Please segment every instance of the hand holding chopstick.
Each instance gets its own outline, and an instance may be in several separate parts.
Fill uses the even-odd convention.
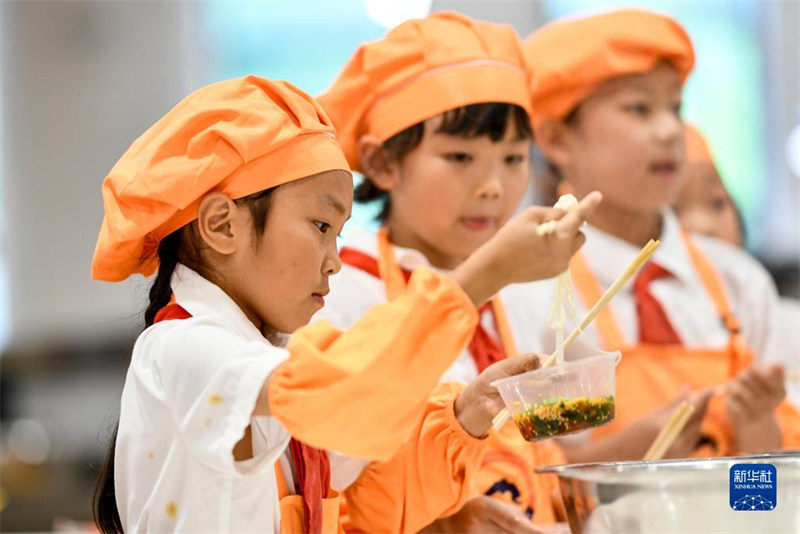
[[[644,266],[655,251],[660,245],[660,241],[655,241],[651,239],[626,269],[612,284],[605,292],[583,319],[577,329],[576,328],[564,342],[565,348],[575,340],[589,325],[599,313],[602,309],[639,270]],[[555,362],[555,353],[542,365],[546,367],[552,366]]]
[[[587,314],[576,329],[570,334],[564,342],[563,348],[566,349],[589,325],[603,308],[621,289],[646,263],[660,245],[660,241],[656,240],[650,240],[626,269],[612,284]],[[510,417],[510,412],[506,409],[502,409],[493,420],[493,428],[496,430],[500,428],[507,422]],[[555,352],[543,363],[542,367],[550,367],[556,363],[556,354]]]
[[[686,456],[692,451],[700,435],[700,428],[710,400],[713,395],[713,390],[705,389],[691,393],[672,410],[669,418],[662,428],[643,458],[645,460],[658,460],[663,458],[670,449],[679,456]],[[670,409],[669,404],[663,409]]]
[[[648,461],[661,459],[683,429],[691,416],[695,409],[694,405],[683,401],[673,412],[666,425],[661,430],[652,444],[644,456],[644,460]]]

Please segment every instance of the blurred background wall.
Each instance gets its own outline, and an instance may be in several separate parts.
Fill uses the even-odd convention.
[[[116,285],[89,280],[90,260],[102,216],[100,185],[104,176],[133,140],[191,90],[213,81],[251,73],[290,80],[312,94],[324,90],[360,41],[377,38],[403,19],[452,8],[478,18],[512,24],[523,36],[550,19],[578,12],[630,5],[660,9],[682,21],[696,43],[698,62],[685,91],[685,116],[706,132],[725,181],[746,218],[749,249],[773,271],[786,294],[796,292],[800,233],[799,198],[800,152],[800,2],[794,1],[627,2],[542,0],[482,1],[433,1],[330,0],[278,2],[0,2],[0,184],[0,530],[46,530],[89,519],[92,484],[117,412],[126,365],[146,301],[147,281],[139,279]],[[368,224],[373,211],[366,207],[355,211],[353,224]]]

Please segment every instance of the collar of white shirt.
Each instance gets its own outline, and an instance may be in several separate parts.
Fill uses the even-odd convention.
[[[223,321],[246,339],[251,340],[268,341],[247,317],[238,305],[218,286],[203,277],[198,273],[183,264],[178,264],[171,278],[171,286],[177,303],[194,317],[210,316]]]
[[[586,236],[586,242],[584,246],[584,252],[590,258],[593,271],[601,285],[608,286],[617,278],[637,255],[640,249],[634,245],[595,227],[588,225],[583,230]],[[660,238],[661,244],[653,256],[653,260],[667,270],[682,283],[689,285],[695,285],[699,283],[683,240],[681,228],[677,218],[672,210],[667,209],[662,212],[663,225]]]
[[[350,230],[344,246],[358,251],[377,259],[378,258],[377,235],[362,227],[356,226]],[[433,268],[427,258],[420,252],[414,249],[401,247],[394,245],[393,249],[396,261],[401,268],[411,271],[422,266]]]

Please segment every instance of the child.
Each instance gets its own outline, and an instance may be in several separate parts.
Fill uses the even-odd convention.
[[[467,388],[443,390],[428,398],[439,377],[470,337],[478,318],[474,309],[506,283],[539,278],[549,268],[563,268],[582,238],[577,229],[588,211],[559,220],[564,235],[549,261],[537,264],[535,229],[540,220],[536,209],[523,214],[476,255],[476,259],[447,278],[424,269],[415,273],[403,295],[389,305],[374,309],[346,335],[322,323],[296,332],[286,350],[278,346],[283,335],[302,327],[324,304],[329,278],[341,268],[335,240],[351,210],[352,179],[328,118],[314,100],[288,84],[251,76],[212,84],[193,93],[143,134],[117,163],[103,184],[105,215],[93,260],[92,277],[110,282],[157,271],[145,317],[147,327],[136,342],[122,398],[119,426],[98,491],[97,514],[102,531],[199,531],[334,532],[338,530],[338,495],[329,488],[330,467],[322,447],[383,461],[380,467],[397,469],[448,446],[453,486],[465,485],[483,453],[482,439],[501,403],[486,382],[535,367],[535,357],[526,356],[494,366]],[[383,485],[379,471],[373,474],[374,492]],[[457,505],[458,493],[440,506]],[[384,384],[387,375],[397,380],[390,389]]]
[[[712,239],[682,232],[670,205],[676,200],[685,156],[684,126],[680,114],[682,86],[694,65],[694,53],[687,33],[673,19],[646,11],[624,10],[594,16],[557,21],[534,32],[523,44],[532,73],[533,124],[538,146],[565,184],[579,196],[597,188],[606,199],[589,222],[586,248],[571,261],[572,281],[584,310],[590,307],[650,238],[661,240],[661,246],[631,286],[619,293],[569,353],[574,357],[593,351],[598,342],[605,349],[623,349],[623,358],[617,370],[617,409],[615,422],[592,433],[594,438],[619,430],[678,396],[683,387],[718,388],[703,421],[697,454],[726,455],[800,445],[800,418],[784,400],[783,371],[779,366],[763,367],[757,364],[779,347],[771,329],[777,295],[765,270],[741,250]],[[540,349],[552,349],[552,336],[542,331]],[[545,284],[538,284],[545,295],[553,290]]]
[[[697,128],[687,123],[686,132],[687,159],[683,175],[683,183],[674,208],[682,227],[691,232],[712,236],[727,242],[736,247],[743,246],[745,230],[744,222],[736,205],[725,187],[716,166],[706,139]],[[800,322],[800,305],[796,299],[788,297],[781,297],[775,315],[777,319],[773,325],[781,340],[781,349],[766,356],[773,361],[781,362],[791,371],[797,371],[800,352],[800,337],[796,334]],[[800,384],[795,380],[786,382],[787,398],[796,406],[800,406]]]
[[[412,270],[422,265],[445,271],[458,268],[509,219],[520,203],[529,180],[530,124],[530,100],[518,35],[510,26],[480,22],[456,13],[436,13],[424,19],[405,22],[379,40],[363,44],[350,59],[330,89],[318,97],[339,131],[339,140],[352,167],[364,174],[364,181],[355,189],[356,202],[380,202],[379,220],[384,226],[377,235],[353,228],[340,254],[344,265],[341,273],[332,283],[328,306],[317,314],[341,328],[350,328],[372,306],[392,300],[401,293]],[[475,485],[475,496],[490,495],[512,503],[520,512],[479,498],[455,515],[430,526],[434,532],[470,527],[483,532],[522,512],[538,524],[556,521],[551,495],[558,489],[554,477],[535,475],[534,466],[565,462],[553,442],[530,444],[523,439],[512,423],[490,435],[491,447]],[[481,310],[481,322],[468,348],[441,378],[467,384],[491,363],[525,350],[525,328],[509,329],[507,317],[547,303],[521,302],[519,308],[509,308],[506,298],[518,288],[513,285]],[[335,488],[356,492],[364,479],[358,477],[365,462],[337,457],[331,459],[348,475],[333,481]],[[352,523],[365,530],[367,518],[350,509]],[[375,505],[388,523],[393,512]],[[548,238],[543,239],[542,259],[546,258]]]
[[[716,237],[736,247],[741,247],[743,243],[744,227],[741,215],[726,188],[718,172],[706,140],[692,124],[685,123],[686,145],[686,161],[683,172],[681,189],[674,207],[676,213],[682,226],[689,231]]]

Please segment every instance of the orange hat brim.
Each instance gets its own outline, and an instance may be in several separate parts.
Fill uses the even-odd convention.
[[[518,105],[530,113],[530,96],[524,83],[526,72],[512,64],[504,64],[498,61],[475,61],[471,64],[445,66],[436,71],[430,71],[378,99],[366,115],[367,130],[383,141],[414,125],[450,110],[469,105],[490,102]]]

